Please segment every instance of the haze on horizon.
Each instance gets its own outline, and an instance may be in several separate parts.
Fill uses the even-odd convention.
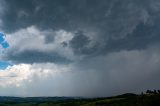
[[[116,95],[128,92],[139,93],[148,89],[160,89],[160,28],[160,0],[0,0],[0,32],[4,33],[7,46],[0,45],[0,95],[3,96],[72,96],[95,97]]]

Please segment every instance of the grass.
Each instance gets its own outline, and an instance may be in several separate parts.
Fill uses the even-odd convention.
[[[94,106],[99,103],[106,103],[107,105],[107,103],[121,100],[126,99],[124,98],[113,98],[109,99],[99,100],[92,102],[82,105],[80,106]]]

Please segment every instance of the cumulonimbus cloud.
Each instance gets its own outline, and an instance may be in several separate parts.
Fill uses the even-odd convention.
[[[0,94],[30,96],[43,96],[41,95],[52,96],[107,96],[117,94],[124,92],[140,92],[147,89],[155,89],[159,87],[159,74],[160,53],[159,49],[160,33],[160,13],[160,0],[125,0],[121,1],[115,0],[86,0],[82,1],[74,0],[67,1],[63,0],[32,1],[28,0],[24,2],[18,0],[10,1],[6,1],[8,11],[4,13],[2,18],[0,18],[3,22],[3,31],[7,34],[6,39],[10,46],[0,57],[0,59],[13,62],[13,65],[4,70],[0,71],[1,82],[0,85],[1,87]]]

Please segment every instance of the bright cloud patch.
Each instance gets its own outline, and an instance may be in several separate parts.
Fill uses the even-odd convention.
[[[60,91],[59,92],[57,88],[55,93],[54,89],[58,87],[60,89],[61,87],[59,86],[65,86],[61,83],[61,79],[63,83],[63,76],[61,75],[65,75],[65,73],[69,71],[69,67],[56,65],[54,64],[47,63],[45,64],[32,64],[34,65],[26,64],[22,64],[11,66],[10,66],[4,70],[1,70],[0,73],[0,89],[1,89],[0,93],[3,94],[3,93],[6,95],[17,95],[21,96],[25,95],[32,96],[38,96],[49,95],[53,88],[53,93],[50,94],[55,94],[59,95],[57,93],[57,90],[60,94]],[[48,88],[49,89],[50,89],[48,92],[46,92]],[[42,92],[42,93],[39,92],[43,91]],[[40,67],[41,66],[43,67]],[[15,92],[12,92],[13,91]]]
[[[69,61],[74,59],[74,55],[72,49],[68,46],[64,46],[67,45],[68,45],[69,41],[73,38],[74,34],[70,32],[68,32],[64,30],[52,31],[54,30],[47,30],[41,31],[37,28],[34,26],[30,26],[30,27],[23,29],[20,30],[14,33],[8,34],[7,35],[6,39],[10,45],[10,47],[6,52],[4,58],[5,59],[11,60],[14,62],[32,63],[37,62],[39,63],[44,62],[62,62]]]
[[[1,80],[2,82],[0,84],[2,86],[8,86],[12,85],[21,86],[25,83],[22,82],[32,82],[32,81],[36,76],[39,79],[43,80],[44,79],[47,77],[51,76],[57,73],[65,72],[67,70],[63,67],[57,66],[53,64],[45,64],[44,63],[45,67],[49,66],[48,67],[50,68],[48,68],[39,67],[40,65],[44,65],[42,64],[38,65],[21,64],[17,65],[10,66],[4,70],[1,70],[0,75]],[[52,71],[51,69],[52,67]]]

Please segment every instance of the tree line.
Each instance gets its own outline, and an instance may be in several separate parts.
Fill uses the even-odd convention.
[[[160,90],[148,90],[147,89],[146,94],[160,94]]]

